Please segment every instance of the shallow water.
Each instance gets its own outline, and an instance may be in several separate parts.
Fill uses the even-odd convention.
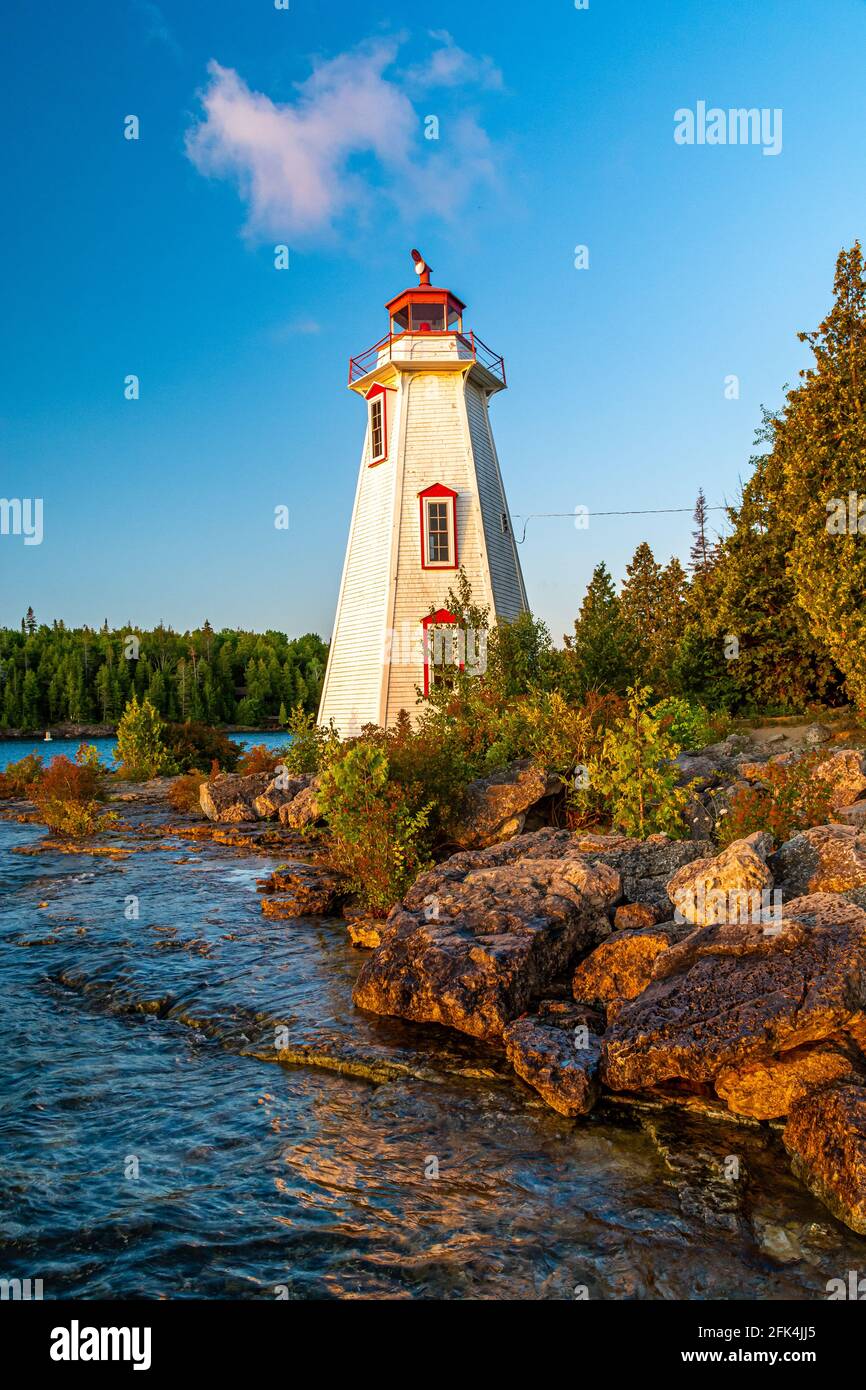
[[[42,1278],[45,1297],[290,1297],[572,1298],[580,1287],[602,1298],[812,1298],[825,1296],[826,1280],[866,1267],[866,1242],[841,1226],[791,1178],[777,1134],[763,1130],[610,1106],[577,1123],[558,1117],[506,1071],[499,1054],[445,1030],[362,1016],[351,1004],[351,986],[361,962],[340,921],[269,922],[262,918],[254,881],[279,861],[179,839],[128,840],[138,850],[126,859],[11,853],[42,838],[39,827],[0,821],[0,982],[6,1045],[0,1058],[0,1277]],[[276,1039],[307,1052],[311,1064],[288,1066],[272,1060]],[[147,826],[161,817],[154,809],[132,807],[123,813]],[[733,1155],[741,1177],[724,1180],[721,1167]],[[125,905],[138,898],[139,920],[126,920]]]

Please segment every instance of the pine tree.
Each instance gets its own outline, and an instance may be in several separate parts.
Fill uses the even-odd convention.
[[[814,354],[814,365],[801,372],[801,383],[788,393],[784,411],[773,421],[773,460],[771,504],[778,507],[794,538],[788,565],[796,602],[807,617],[813,639],[829,652],[846,678],[848,693],[860,709],[866,708],[866,496],[862,495],[866,481],[866,271],[859,241],[837,259],[833,307],[815,332],[799,334]]]
[[[695,526],[693,533],[693,542],[690,553],[690,567],[694,576],[704,575],[711,569],[716,557],[716,547],[714,542],[710,539],[708,509],[703,488],[699,487],[693,519]]]
[[[590,690],[623,693],[631,678],[632,641],[623,620],[613,581],[603,561],[594,570],[574,626],[574,636],[564,638],[567,652],[566,667],[574,693],[580,698]]]

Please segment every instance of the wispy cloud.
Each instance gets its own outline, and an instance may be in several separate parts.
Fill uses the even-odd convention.
[[[162,45],[175,59],[181,58],[181,48],[158,5],[149,0],[133,0],[133,8],[143,22],[146,40]]]
[[[407,70],[407,80],[411,85],[421,88],[465,87],[474,85],[486,90],[501,90],[504,86],[502,72],[488,56],[476,57],[458,46],[448,31],[430,31],[430,37],[440,45],[425,62],[414,65]]]
[[[439,46],[425,64],[390,75],[401,43],[397,37],[375,40],[315,65],[311,76],[297,85],[297,99],[281,103],[251,89],[236,70],[211,61],[207,86],[201,94],[202,115],[186,133],[187,156],[202,174],[235,182],[247,207],[246,234],[255,238],[273,235],[298,239],[328,233],[349,216],[366,218],[383,199],[392,213],[408,207],[452,217],[480,185],[495,182],[495,160],[491,142],[474,112],[458,111],[447,122],[447,172],[443,167],[443,144],[424,140],[423,110],[417,111],[408,93],[422,88],[496,85],[486,59],[476,63],[445,34],[437,34]]]

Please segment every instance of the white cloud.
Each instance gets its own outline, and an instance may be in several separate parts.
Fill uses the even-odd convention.
[[[495,180],[495,162],[489,139],[473,114],[457,111],[449,125],[446,187],[429,175],[442,169],[445,144],[423,139],[423,111],[417,111],[399,81],[386,75],[398,56],[399,40],[390,38],[370,42],[315,66],[311,76],[297,86],[297,99],[282,104],[250,88],[236,71],[213,61],[208,65],[209,81],[201,96],[203,115],[186,133],[187,156],[202,174],[235,182],[248,208],[246,234],[258,239],[273,236],[298,240],[326,234],[348,217],[366,218],[384,198],[391,216],[411,205],[412,213],[432,211],[446,217],[456,215],[461,203],[481,185]],[[471,60],[445,35],[436,35],[441,46],[424,67],[427,79],[412,78],[415,85],[434,86],[430,74],[437,71],[436,85],[456,86],[469,80]]]
[[[407,80],[414,86],[428,88],[476,85],[484,89],[501,90],[503,86],[502,72],[487,55],[477,58],[457,46],[449,31],[431,31],[430,36],[442,46],[436,49],[425,63],[416,65],[407,70]]]

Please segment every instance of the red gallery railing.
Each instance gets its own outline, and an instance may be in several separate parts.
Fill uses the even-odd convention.
[[[430,331],[423,334],[416,333],[388,334],[377,343],[349,361],[348,384],[352,385],[382,363],[392,360],[394,345],[407,337],[451,338],[468,350],[469,358],[464,360],[475,360],[505,386],[506,382],[504,360],[471,331],[467,335],[453,330],[443,331]],[[412,361],[411,357],[402,360],[398,354],[397,360]]]

